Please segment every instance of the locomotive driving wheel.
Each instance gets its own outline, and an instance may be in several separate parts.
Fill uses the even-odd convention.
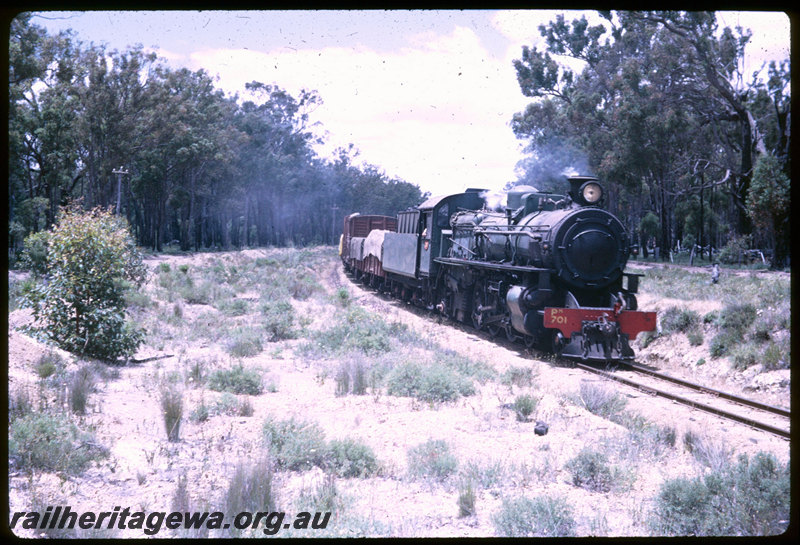
[[[474,283],[473,290],[471,316],[473,327],[479,330],[484,329],[486,326],[484,319],[483,309],[486,303],[486,296],[485,283],[478,281]]]
[[[481,281],[478,281],[474,284],[473,291],[471,316],[473,325],[476,329],[487,331],[491,337],[495,337],[499,335],[502,329],[501,325],[497,321],[486,323],[485,318],[485,310],[490,306],[490,296],[487,291],[485,283]]]
[[[522,336],[512,327],[511,323],[505,324],[505,333],[506,337],[509,341],[513,343],[518,341]]]

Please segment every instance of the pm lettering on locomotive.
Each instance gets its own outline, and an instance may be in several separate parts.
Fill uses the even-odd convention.
[[[570,357],[597,360],[633,359],[630,343],[639,333],[656,329],[656,313],[637,310],[638,274],[624,271],[629,255],[635,251],[620,220],[603,208],[606,194],[596,177],[568,177],[570,188],[565,196],[541,192],[529,186],[518,186],[507,192],[507,204],[500,209],[487,207],[484,190],[471,189],[459,194],[430,198],[417,207],[398,213],[397,217],[351,215],[346,218],[340,252],[345,268],[375,288],[496,335],[505,334],[508,339]],[[372,251],[375,262],[369,262],[356,250],[350,250],[353,236],[366,237],[365,229],[387,229],[380,248]]]

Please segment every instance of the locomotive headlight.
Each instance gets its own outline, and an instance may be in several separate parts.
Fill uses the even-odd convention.
[[[600,185],[596,183],[592,182],[588,182],[582,187],[581,191],[583,199],[589,204],[593,204],[597,202],[601,199],[602,195],[602,189]]]

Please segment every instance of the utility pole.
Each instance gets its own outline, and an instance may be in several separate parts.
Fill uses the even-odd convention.
[[[335,233],[335,217],[336,211],[340,208],[334,204],[332,207],[332,234],[333,244],[336,244]]]
[[[119,167],[118,169],[112,170],[112,174],[113,173],[117,175],[118,182],[117,195],[116,210],[116,214],[119,215],[120,213],[121,191],[121,184],[122,176],[129,174],[128,170],[124,169],[124,167]]]

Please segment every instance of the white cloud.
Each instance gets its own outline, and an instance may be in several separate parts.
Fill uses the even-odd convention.
[[[472,29],[458,27],[448,35],[421,34],[414,37],[410,46],[391,53],[380,53],[362,46],[296,50],[284,48],[266,52],[247,50],[197,50],[190,57],[195,69],[203,67],[212,75],[219,74],[219,85],[227,92],[243,91],[245,83],[254,80],[276,84],[295,95],[302,87],[317,90],[324,103],[312,114],[329,134],[327,151],[353,142],[360,151],[362,160],[377,165],[389,175],[399,177],[434,193],[463,191],[467,186],[498,188],[514,177],[513,168],[520,156],[517,142],[508,124],[512,114],[523,108],[526,101],[519,92],[511,64],[491,58]]]

